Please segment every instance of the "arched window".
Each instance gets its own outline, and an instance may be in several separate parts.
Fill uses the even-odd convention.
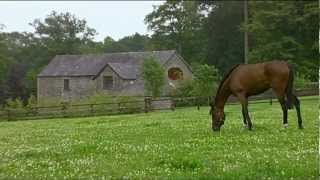
[[[171,67],[168,71],[168,75],[169,79],[174,80],[179,80],[183,79],[183,72],[180,68],[174,67],[172,69]]]

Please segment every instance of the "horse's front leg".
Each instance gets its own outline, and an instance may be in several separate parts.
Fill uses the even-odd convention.
[[[252,124],[248,111],[248,104],[246,101],[246,103],[242,105],[242,108],[245,113],[246,121],[247,121],[247,125],[249,130],[252,130]]]

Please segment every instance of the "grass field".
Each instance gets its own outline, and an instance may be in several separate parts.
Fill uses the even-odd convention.
[[[319,179],[319,165],[318,138],[319,128],[318,109],[318,97],[308,98],[303,98],[301,102],[303,121],[305,129],[301,130],[297,129],[297,120],[295,111],[289,111],[289,126],[286,130],[282,128],[282,112],[278,102],[272,105],[266,104],[253,104],[249,106],[254,128],[251,132],[244,128],[242,124],[242,118],[239,105],[228,105],[225,110],[227,114],[226,121],[220,133],[212,133],[207,106],[198,111],[194,108],[186,108],[173,111],[154,112],[145,114],[93,117],[89,118],[58,119],[8,122],[0,122],[0,179],[94,179],[156,179],[296,179]]]

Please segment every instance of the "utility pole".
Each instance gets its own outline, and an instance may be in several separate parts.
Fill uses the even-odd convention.
[[[244,33],[244,63],[247,64],[248,64],[248,33],[246,30]],[[248,22],[248,2],[247,0],[243,0],[244,4],[244,24],[247,24]]]

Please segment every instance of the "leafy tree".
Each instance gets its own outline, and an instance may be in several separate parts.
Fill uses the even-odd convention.
[[[295,69],[314,81],[318,79],[318,58],[319,54],[318,50],[319,16],[318,2],[312,1],[288,1],[284,2],[264,1],[250,1],[249,6],[249,23],[243,27],[244,29],[250,32],[251,36],[249,58],[251,62],[255,62],[266,61],[276,59],[282,59],[287,60],[296,65]]]
[[[150,38],[146,35],[140,35],[139,33],[135,33],[135,34],[128,36],[126,36],[116,41],[112,38],[108,36],[104,39],[103,47],[103,51],[107,53],[115,52],[119,52],[138,51],[143,51],[147,50],[147,46],[148,48]]]
[[[10,97],[14,99],[19,98],[21,98],[25,103],[28,95],[27,94],[25,80],[26,68],[27,67],[22,64],[16,63],[9,67],[6,83]]]
[[[43,22],[39,19],[34,20],[34,22],[29,24],[35,28],[35,33],[41,37],[48,49],[50,53],[55,55],[58,54],[74,54],[81,53],[79,50],[79,46],[87,43],[91,41],[96,33],[95,29],[88,27],[87,21],[83,19],[79,19],[74,15],[68,12],[59,14],[53,10],[52,13],[47,16]]]
[[[184,81],[182,83],[175,92],[173,96],[182,97],[189,97],[194,96],[203,97],[207,97],[211,96],[216,92],[218,85],[220,77],[217,69],[213,66],[212,66],[205,64],[197,64],[193,65],[193,73],[194,77],[192,80]]]
[[[192,97],[197,96],[197,95],[194,90],[195,89],[194,80],[185,80],[187,81],[182,81],[180,85],[173,91],[172,95],[176,97]]]
[[[145,51],[149,42],[149,37],[145,35],[140,35],[139,33],[135,33],[134,35],[123,37],[125,38],[120,39],[117,42],[117,44],[121,45],[125,51]]]
[[[31,93],[34,94],[36,93],[36,76],[40,70],[40,68],[47,64],[50,58],[48,54],[47,50],[42,44],[40,39],[36,37],[31,33],[24,33],[13,32],[9,33],[2,33],[1,36],[3,37],[5,44],[7,48],[5,57],[9,57],[11,59],[9,60],[10,64],[6,67],[6,86],[11,88],[7,90],[14,89],[14,85],[19,85],[8,81],[9,76],[13,76],[9,70],[15,69],[18,65],[23,67],[23,73],[19,72],[19,76],[15,77],[18,82],[24,82],[24,88],[25,93],[12,92],[10,91],[11,94],[18,94],[22,95],[27,96]],[[26,81],[25,80],[27,74],[29,76]],[[20,97],[24,100],[28,97]],[[4,53],[0,52],[0,56]],[[29,75],[34,75],[32,77]]]
[[[203,22],[205,15],[199,5],[198,1],[168,1],[163,4],[157,7],[149,14],[145,18],[145,22],[148,26],[148,29],[153,31],[151,42],[151,49],[175,49],[189,62],[203,60],[206,41],[203,31]]]
[[[0,83],[4,81],[6,76],[7,72],[9,66],[13,60],[12,59],[9,55],[9,52],[7,51],[8,47],[6,45],[3,40],[0,39]],[[1,39],[1,34],[0,37]]]
[[[213,65],[223,74],[236,64],[243,63],[244,61],[244,52],[243,40],[244,36],[240,29],[240,26],[243,21],[243,2],[239,1],[216,1],[209,4],[212,8],[207,19],[205,26],[208,42],[206,63]]]
[[[198,96],[212,96],[216,90],[218,86],[219,76],[218,70],[213,66],[208,65],[206,64],[202,64],[204,65],[199,65],[194,68],[194,88],[193,90],[195,95]]]
[[[6,42],[5,33],[0,32],[0,105],[5,103],[5,101],[8,97],[8,89],[6,83],[5,83],[7,78],[8,70],[10,66],[13,62],[14,60],[9,52],[9,48]],[[4,25],[0,25],[0,29],[1,31],[4,27]]]
[[[88,42],[84,44],[80,44],[78,48],[78,51],[82,54],[97,54],[104,53],[104,46],[103,42],[88,41]]]
[[[162,88],[165,82],[165,72],[163,68],[153,57],[150,57],[145,59],[143,65],[142,74],[144,81],[144,85],[146,90],[148,94],[150,94],[154,97],[160,96]]]

